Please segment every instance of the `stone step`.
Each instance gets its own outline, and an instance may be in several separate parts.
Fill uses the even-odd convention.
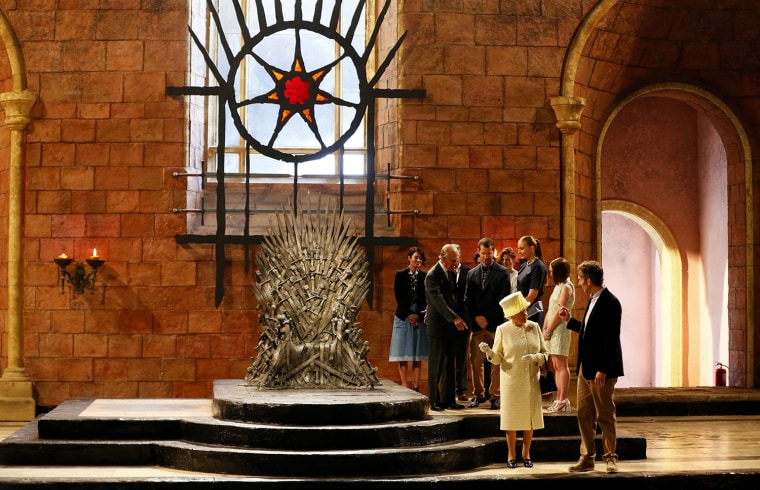
[[[331,441],[339,438],[333,433],[334,427],[305,427],[315,438],[308,444],[292,442],[304,434],[299,428],[293,428],[288,436],[284,438],[280,448],[256,447],[256,441],[225,441],[234,445],[220,444],[211,440],[204,442],[184,438],[175,440],[40,439],[36,429],[36,421],[19,430],[0,444],[0,464],[9,465],[113,466],[157,465],[178,469],[211,473],[270,476],[317,476],[329,474],[334,476],[385,475],[417,475],[425,473],[443,473],[475,468],[506,460],[506,445],[503,432],[498,431],[498,416],[489,413],[459,416],[441,416],[417,423],[424,425],[459,426],[462,438],[439,442],[419,440],[402,446],[326,449],[325,446],[346,446],[345,442],[337,444]],[[531,451],[534,459],[544,461],[572,461],[577,457],[579,442],[578,435],[556,435],[575,422],[574,416],[546,416],[547,428],[535,431]],[[646,459],[646,440],[620,431],[618,435],[618,451],[622,459]],[[182,428],[193,427],[182,437],[198,436],[195,431],[205,424],[202,419],[181,424]],[[287,445],[319,446],[317,434],[325,436],[321,449],[316,447],[296,449]],[[251,424],[227,423],[217,425],[228,431]],[[597,437],[597,454],[603,454],[601,438]],[[136,432],[141,434],[140,421],[133,421]],[[341,430],[360,430],[343,426]],[[105,430],[94,433],[101,438]],[[518,436],[518,452],[522,441]],[[399,430],[406,424],[398,424]]]
[[[36,422],[39,438],[45,440],[187,440],[201,443],[278,449],[283,447],[309,449],[316,447],[331,449],[420,445],[464,438],[499,437],[505,434],[499,429],[500,417],[498,411],[478,409],[447,411],[434,416],[426,415],[419,420],[394,421],[374,424],[328,425],[289,425],[242,422],[218,419],[214,417],[164,418],[100,417],[80,416],[92,400],[68,400],[51,412],[40,417]],[[545,428],[536,432],[536,437],[578,435],[576,416],[572,413],[544,415]]]
[[[372,390],[262,390],[244,385],[238,380],[217,380],[214,384],[214,400],[68,400],[0,443],[0,463],[13,465],[114,466],[156,465],[180,470],[266,477],[307,477],[334,476],[346,477],[439,474],[470,470],[506,460],[506,443],[498,410],[479,408],[430,412],[427,397],[389,381]],[[575,413],[545,415],[543,429],[535,431],[531,451],[533,457],[545,461],[569,461],[576,460],[580,444]],[[618,433],[618,451],[622,459],[646,459],[646,439]],[[598,454],[604,453],[598,438]]]
[[[373,424],[393,421],[422,420],[428,416],[429,402],[426,396],[386,380],[372,390],[292,389],[268,390],[245,385],[239,380],[214,380],[212,414],[217,419],[257,423],[289,425],[342,425]]]
[[[190,471],[241,475],[309,477],[332,476],[350,477],[355,476],[420,475],[468,470],[494,463],[499,448],[506,443],[500,438],[470,439],[415,447],[339,450],[328,451],[268,450],[210,445],[193,444],[183,441],[163,441],[154,448],[155,464],[165,467]]]
[[[37,426],[38,418],[0,442],[0,465],[37,465],[60,466],[129,466],[152,465],[154,445],[157,441],[141,440],[90,440],[42,439],[38,437]]]
[[[615,390],[615,400],[618,417],[659,416],[704,416],[727,415],[754,415],[760,413],[760,390],[753,388],[731,387],[706,387],[647,388],[623,388]]]
[[[317,450],[332,450],[400,447],[417,447],[453,441],[463,437],[463,418],[453,417],[435,417],[426,420],[360,425],[290,426],[222,421],[215,419],[196,419],[183,421],[181,429],[184,440],[204,444],[246,448]]]

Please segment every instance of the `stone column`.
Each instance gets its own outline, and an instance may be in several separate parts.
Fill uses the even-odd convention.
[[[31,110],[38,96],[28,91],[0,93],[0,101],[5,111],[4,125],[10,130],[10,150],[8,240],[8,298],[7,325],[8,365],[0,380],[0,421],[30,421],[35,417],[36,405],[31,382],[24,371],[23,360],[23,266],[22,257],[24,229],[24,190],[25,138]]]
[[[585,99],[578,97],[570,97],[560,96],[551,98],[550,102],[557,120],[556,125],[562,133],[562,166],[561,170],[562,180],[562,246],[561,255],[568,259],[573,265],[577,265],[576,248],[576,184],[575,157],[575,134],[581,128],[580,119],[585,103]]]

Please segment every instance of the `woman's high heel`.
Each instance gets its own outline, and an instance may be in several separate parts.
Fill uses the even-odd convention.
[[[569,399],[564,399],[566,400],[560,401],[555,400],[550,407],[549,406],[546,410],[547,413],[565,413],[570,411],[571,407]]]

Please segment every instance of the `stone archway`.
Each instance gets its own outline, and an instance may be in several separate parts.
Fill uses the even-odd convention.
[[[27,91],[27,82],[24,58],[14,31],[4,13],[0,10],[0,40],[4,44],[11,70],[12,91],[0,94],[0,101],[5,111],[4,126],[10,130],[10,147],[8,207],[8,293],[7,328],[8,364],[0,380],[0,413],[4,421],[28,421],[34,418],[36,409],[31,380],[25,375],[23,359],[23,268],[24,206],[23,201],[26,128],[30,120],[31,110],[38,96]]]
[[[598,108],[596,104],[615,103],[615,94],[596,92],[584,83],[581,66],[599,27],[609,13],[622,4],[617,0],[600,0],[589,11],[574,34],[568,47],[562,69],[559,96],[550,99],[561,134],[562,254],[574,264],[589,257],[601,257],[601,207],[599,160],[590,146],[581,142],[595,141],[598,146],[604,138],[602,127],[611,119],[612,107]],[[729,174],[733,177],[728,191],[738,199],[732,203],[729,221],[732,256],[729,266],[729,281],[733,292],[731,297],[739,297],[729,306],[728,317],[731,339],[729,364],[736,367],[730,371],[731,385],[754,386],[754,355],[755,351],[754,328],[754,226],[752,164],[749,140],[739,120],[727,104],[714,95],[695,86],[675,83],[647,87],[648,91],[660,90],[663,96],[684,98],[704,111],[705,116],[713,122],[731,153]],[[591,103],[579,95],[589,96],[599,94],[604,100],[592,100],[595,113],[587,117],[583,115],[584,108]],[[592,127],[581,129],[581,120],[592,122]],[[619,107],[642,94],[638,92],[626,99]]]
[[[659,325],[672,327],[661,329],[659,340],[661,346],[660,365],[660,375],[668,385],[674,387],[683,386],[682,365],[683,354],[682,323],[682,307],[683,289],[681,272],[682,268],[681,256],[674,236],[663,222],[652,212],[638,204],[622,200],[602,200],[602,212],[609,212],[623,215],[640,226],[652,241],[660,257],[660,283],[659,300],[660,304]]]
[[[601,237],[601,214],[604,208],[601,191],[602,185],[603,147],[609,139],[608,133],[614,121],[626,107],[646,97],[657,97],[674,100],[688,105],[711,125],[724,148],[735,148],[739,151],[727,154],[727,175],[743,175],[748,183],[752,181],[751,152],[747,135],[737,117],[725,103],[713,94],[700,88],[680,83],[664,83],[646,87],[632,94],[617,105],[606,120],[600,133],[596,154],[595,177],[597,183],[597,236]],[[742,186],[728,180],[728,193],[744,198],[738,209],[728,210],[728,222],[725,226],[731,228],[737,221],[748,224],[742,230],[743,235],[731,237],[744,252],[744,257],[738,258],[728,253],[727,270],[728,280],[736,290],[744,292],[744,288],[734,285],[746,281],[747,285],[746,317],[747,323],[736,321],[744,315],[733,312],[735,320],[731,320],[731,305],[727,305],[729,333],[725,336],[731,337],[730,331],[742,331],[736,338],[744,338],[746,333],[746,344],[729,346],[729,365],[743,365],[735,355],[747,356],[747,371],[740,373],[752,386],[753,327],[754,306],[752,300],[752,261],[751,253],[753,240],[752,195],[752,186]],[[681,383],[672,386],[705,384],[713,365],[702,365],[703,352],[699,352],[702,335],[698,318],[698,302],[703,300],[695,291],[694,277],[703,272],[684,261],[689,254],[681,243],[681,286],[682,314],[680,323],[683,327],[680,354],[677,354],[677,345],[670,343],[672,359],[682,359]],[[724,232],[713,230],[719,237],[726,237],[730,234],[727,228]],[[601,239],[597,244],[601,258]],[[738,384],[735,377],[729,384]],[[710,260],[707,256],[699,261]],[[668,306],[663,300],[662,306]],[[733,248],[738,248],[735,242]]]

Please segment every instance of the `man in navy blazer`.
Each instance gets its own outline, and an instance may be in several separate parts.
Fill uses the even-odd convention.
[[[465,294],[465,302],[471,318],[471,327],[470,352],[473,377],[473,400],[469,407],[475,407],[486,401],[485,396],[484,369],[485,354],[479,348],[480,342],[485,342],[492,348],[497,327],[506,321],[499,301],[510,293],[511,285],[509,271],[494,260],[495,247],[492,238],[482,238],[478,244],[479,262],[477,266],[469,270],[467,277],[467,286]],[[500,398],[500,365],[490,364],[490,408],[499,410]]]
[[[568,309],[560,307],[559,314],[560,318],[567,322],[567,328],[578,333],[577,388],[577,416],[581,438],[581,456],[577,463],[569,467],[570,472],[593,471],[596,448],[594,439],[597,425],[601,428],[604,452],[603,458],[608,473],[616,473],[618,456],[616,452],[616,410],[614,402],[614,388],[618,378],[624,374],[620,339],[622,308],[620,302],[603,284],[603,270],[600,263],[593,261],[585,261],[577,267],[578,286],[590,297],[582,322],[570,316]]]
[[[455,371],[456,337],[457,332],[467,329],[467,324],[457,312],[457,298],[456,271],[460,260],[459,247],[454,244],[447,244],[442,247],[438,262],[427,272],[425,279],[425,291],[427,306],[426,325],[429,342],[428,371],[428,394],[431,410],[441,411],[447,408],[460,409],[465,407],[455,402]]]

